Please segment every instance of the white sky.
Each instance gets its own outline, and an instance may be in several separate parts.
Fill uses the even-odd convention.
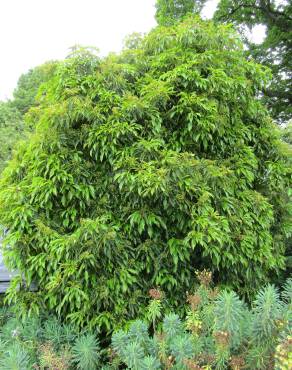
[[[0,29],[2,54],[0,60],[0,100],[10,98],[20,75],[26,72],[31,68],[53,59],[63,59],[68,53],[68,48],[78,43],[84,46],[94,46],[100,49],[101,54],[105,55],[110,51],[118,51],[122,48],[124,37],[133,32],[147,32],[156,25],[154,16],[156,0],[0,0]],[[218,0],[209,0],[203,14],[208,18],[212,16]]]

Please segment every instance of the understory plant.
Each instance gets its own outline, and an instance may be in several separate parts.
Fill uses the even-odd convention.
[[[88,332],[81,332],[76,328],[71,325],[62,324],[56,317],[40,318],[34,317],[22,319],[16,318],[12,311],[2,308],[0,315],[1,322],[0,331],[0,370],[7,370],[93,370],[102,368],[102,352],[95,334]]]
[[[39,104],[27,113],[27,122],[34,131],[27,142],[20,145],[0,181],[0,222],[8,231],[5,238],[5,260],[9,266],[19,271],[8,292],[7,302],[15,305],[23,315],[37,314],[45,309],[80,327],[97,327],[106,333],[126,321],[146,312],[148,289],[159,285],[175,308],[184,301],[184,292],[192,289],[194,270],[206,268],[213,272],[216,280],[233,288],[251,299],[260,285],[277,275],[285,266],[285,246],[291,230],[290,206],[288,190],[291,179],[291,167],[287,161],[285,146],[259,97],[270,76],[269,71],[252,60],[247,60],[239,37],[231,26],[219,25],[192,16],[170,27],[158,26],[145,37],[130,38],[125,49],[121,54],[100,58],[87,49],[76,50],[62,63],[58,64],[56,74],[43,90]],[[37,285],[35,291],[28,290],[32,281]],[[155,314],[151,320],[154,327],[158,318]]]
[[[149,290],[150,299],[146,312],[135,321],[130,321],[114,332],[110,341],[101,333],[88,330],[80,330],[72,325],[63,323],[55,317],[29,317],[22,319],[16,317],[11,309],[2,308],[0,312],[0,370],[120,370],[124,369],[141,370],[170,369],[184,370],[193,369],[197,370],[218,369],[238,370],[242,369],[253,370],[290,370],[292,349],[292,279],[288,280],[280,292],[275,286],[267,285],[258,292],[252,304],[248,305],[230,289],[214,287],[212,281],[212,274],[208,271],[204,270],[196,273],[199,282],[192,291],[186,293],[186,305],[179,311],[172,306],[167,296],[158,288]]]
[[[179,315],[172,312],[165,313],[163,320],[159,320],[154,330],[148,321],[137,320],[131,323],[128,329],[115,332],[112,338],[112,350],[115,363],[126,364],[127,368],[132,370],[171,369],[185,370],[192,369],[198,370],[209,369],[248,369],[252,370],[277,369],[287,370],[291,369],[292,344],[291,340],[292,308],[292,279],[288,280],[281,297],[277,288],[272,285],[268,285],[259,290],[250,308],[240,299],[234,291],[225,289],[221,291],[211,288],[210,284],[202,284],[192,293],[187,295],[188,309],[184,320],[180,319]],[[206,282],[209,272],[204,271],[198,274]],[[148,306],[151,310],[152,303]],[[118,368],[116,364],[112,368]]]

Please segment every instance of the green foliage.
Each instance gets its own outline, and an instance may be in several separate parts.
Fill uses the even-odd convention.
[[[219,0],[213,19],[218,22],[223,23],[231,23],[235,25],[237,29],[241,34],[247,49],[246,53],[249,58],[251,57],[258,62],[270,68],[273,74],[273,78],[270,84],[265,87],[263,97],[263,102],[269,107],[272,117],[279,122],[285,122],[292,118],[292,112],[291,108],[292,104],[292,88],[291,84],[292,78],[292,42],[292,7],[291,2],[284,0],[273,0],[269,1],[257,0]],[[157,10],[156,15],[156,19],[159,24],[167,26],[171,25],[180,20],[188,13],[199,13],[207,1],[201,0],[157,0],[156,5]],[[265,26],[266,30],[266,35],[264,39],[261,43],[254,43],[250,36],[252,30],[258,25]]]
[[[17,87],[14,92],[14,99],[7,102],[0,102],[0,174],[12,156],[12,151],[17,142],[18,142],[22,139],[26,139],[27,136],[24,129],[24,114],[32,107],[38,105],[38,99],[41,100],[45,94],[45,90],[43,84],[53,78],[57,66],[57,62],[49,62],[30,70],[28,73],[24,74],[19,78]],[[36,97],[39,92],[39,98]]]
[[[10,102],[0,102],[0,174],[6,165],[8,160],[11,158],[13,147],[16,142],[24,137],[23,129],[24,131],[23,123],[21,115],[16,108],[12,107]]]
[[[159,25],[166,26],[172,25],[177,22],[181,20],[185,16],[188,14],[201,11],[206,0],[196,0],[198,1],[190,0],[157,0],[156,5],[156,13],[155,17]]]
[[[277,364],[287,364],[281,369],[288,369],[289,353],[291,346],[291,326],[286,319],[287,315],[291,317],[291,304],[286,306],[280,299],[277,289],[270,285],[260,290],[250,310],[233,291],[223,290],[219,292],[206,285],[201,285],[193,294],[188,296],[188,301],[190,305],[186,321],[182,322],[177,314],[171,313],[164,317],[161,332],[159,329],[152,337],[145,329],[146,325],[138,321],[132,323],[128,331],[118,331],[112,335],[112,347],[121,363],[134,370],[144,369],[145,360],[150,362],[153,369],[243,369],[259,369],[263,370],[272,368],[275,359]],[[136,335],[132,336],[131,331],[135,331]],[[291,283],[287,282],[287,287]]]
[[[0,330],[0,341],[1,345],[0,354],[0,369],[13,370],[26,370],[34,368],[40,370],[50,369],[55,370],[91,370],[100,369],[102,365],[101,360],[101,350],[98,342],[95,336],[89,333],[83,333],[72,326],[65,325],[54,317],[44,318],[33,317],[20,320],[12,315],[12,313],[3,311],[3,321]]]
[[[76,340],[74,345],[72,348],[73,357],[73,361],[77,364],[77,369],[84,370],[92,370],[96,369],[99,364],[99,356],[100,358],[99,349],[99,345],[97,340],[94,335],[88,334],[80,337]]]
[[[283,128],[282,135],[282,139],[289,144],[292,145],[292,121],[291,121]]]
[[[51,79],[55,74],[58,63],[59,62],[51,61],[45,63],[30,70],[26,73],[21,75],[18,81],[17,86],[13,94],[14,99],[12,100],[11,105],[17,109],[22,115],[26,113],[29,109],[37,104],[37,96],[41,85],[45,83]],[[41,96],[43,91],[40,91]]]
[[[265,89],[265,93],[264,100],[268,105],[274,118],[279,121],[286,121],[292,118],[292,82],[292,36],[292,5],[290,1],[279,1],[273,0],[269,1],[255,0],[246,0],[238,2],[237,0],[220,0],[214,19],[223,22],[233,22],[244,36],[248,49],[248,55],[253,57],[259,62],[271,68],[273,75],[272,83]],[[266,36],[261,44],[255,44],[246,37],[247,33],[257,25],[264,25],[266,28]]]
[[[31,365],[32,365],[30,361],[29,355],[26,350],[22,348],[19,344],[16,343],[14,344],[7,348],[9,349],[2,351],[4,352],[1,357],[0,360],[0,369],[3,370],[27,370],[31,369]]]
[[[124,328],[113,333],[110,348],[108,340],[102,337],[100,342],[92,332],[79,330],[75,327],[66,325],[54,317],[32,317],[21,320],[15,317],[11,310],[2,309],[0,313],[1,320],[0,333],[0,369],[15,370],[35,369],[40,370],[98,370],[114,370],[126,368],[136,370],[175,369],[173,370],[202,369],[226,369],[269,370],[275,363],[275,369],[288,370],[291,357],[291,322],[292,318],[291,279],[286,282],[281,291],[281,300],[277,289],[273,285],[268,285],[260,290],[250,308],[232,291],[213,287],[211,274],[205,270],[196,274],[201,285],[196,284],[192,292],[187,294],[187,302],[180,316],[173,311],[166,295],[161,302],[161,318],[156,317],[155,328],[151,318],[139,319],[125,324]],[[150,293],[151,301],[157,301],[162,292],[153,288]],[[148,307],[152,306],[150,301]],[[184,320],[179,319],[184,316]]]
[[[137,44],[138,48],[125,49],[121,54],[101,59],[85,50],[77,51],[60,65],[56,76],[48,85],[41,105],[30,110],[27,119],[36,130],[30,141],[19,148],[3,175],[0,186],[0,221],[9,231],[6,240],[5,257],[8,264],[21,272],[28,285],[33,281],[37,282],[38,291],[31,292],[22,285],[22,275],[15,279],[7,295],[7,301],[16,303],[20,313],[31,314],[47,310],[79,326],[99,327],[107,332],[126,320],[147,312],[147,291],[154,286],[162,287],[174,307],[182,304],[185,291],[193,288],[195,269],[210,268],[220,282],[232,286],[242,294],[252,296],[259,285],[284,268],[285,242],[291,230],[288,189],[291,173],[278,133],[266,111],[258,100],[258,95],[269,78],[269,73],[253,61],[245,59],[243,47],[231,27],[201,21],[198,17],[191,17],[172,27],[158,27]]]

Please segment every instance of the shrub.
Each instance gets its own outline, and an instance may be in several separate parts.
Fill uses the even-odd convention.
[[[8,301],[17,304],[19,311],[25,314],[47,310],[82,327],[86,325],[108,331],[123,321],[145,312],[147,291],[153,286],[161,286],[174,306],[183,302],[183,292],[192,288],[195,269],[209,268],[221,283],[231,286],[242,294],[252,296],[257,287],[284,267],[284,246],[290,227],[287,189],[291,170],[283,153],[277,131],[257,97],[270,76],[265,69],[244,57],[244,49],[230,26],[216,25],[192,17],[172,27],[157,27],[144,39],[135,39],[134,48],[124,50],[121,54],[100,59],[86,50],[77,51],[59,67],[57,75],[48,85],[41,104],[28,113],[31,126],[36,128],[30,142],[21,146],[3,176],[0,187],[0,223],[10,230],[7,238],[6,261],[23,274],[14,280],[8,295]],[[31,281],[37,282],[39,290],[31,293],[22,284],[23,275],[29,285]]]
[[[97,340],[93,334],[87,334],[89,335],[84,335],[78,338],[75,343],[72,349],[73,356],[73,360],[77,365],[77,369],[81,370],[85,369],[92,370],[96,369],[99,362],[99,353],[100,349]]]
[[[0,369],[3,370],[26,370],[31,369],[32,364],[31,361],[28,351],[26,350],[21,346],[17,343],[10,345],[7,349],[2,350],[2,354],[0,360]]]
[[[0,369],[11,370],[26,370],[31,369],[42,370],[46,369],[55,370],[93,370],[101,368],[101,351],[96,338],[92,333],[86,332],[81,332],[72,326],[66,325],[62,323],[55,317],[43,318],[42,319],[33,317],[22,320],[15,318],[11,311],[8,315],[7,311],[0,330]]]
[[[291,354],[291,314],[292,310],[291,279],[285,284],[280,295],[277,289],[270,285],[263,287],[250,307],[246,304],[231,290],[212,288],[211,273],[204,271],[197,274],[200,284],[193,291],[188,293],[184,313],[177,314],[170,305],[167,297],[160,289],[151,289],[149,293],[151,298],[147,310],[151,312],[153,300],[160,300],[159,314],[153,323],[153,317],[146,312],[144,317],[126,323],[124,327],[114,332],[110,348],[108,339],[100,336],[100,342],[94,333],[87,331],[81,331],[71,325],[66,325],[54,317],[26,318],[20,321],[7,309],[1,311],[2,323],[0,330],[0,369],[11,370],[45,369],[56,370],[115,370],[127,368],[134,370],[177,369],[199,369],[266,370],[273,368],[281,370],[290,370]]]
[[[214,291],[207,285],[201,287],[188,296],[189,307],[186,320],[182,322],[178,315],[173,313],[166,314],[162,323],[161,329],[157,328],[153,336],[146,331],[147,325],[139,320],[133,322],[128,330],[120,330],[114,333],[112,340],[112,349],[121,363],[133,370],[151,369],[235,369],[258,369],[262,370],[274,368],[289,370],[291,355],[291,298],[285,302],[281,300],[276,288],[271,285],[266,286],[260,290],[250,310],[233,291],[222,290],[214,295]],[[283,293],[287,295],[287,286]]]

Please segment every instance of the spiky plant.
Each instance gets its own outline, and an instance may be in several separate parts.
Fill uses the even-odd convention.
[[[143,348],[140,344],[135,341],[127,344],[125,350],[124,361],[129,368],[133,370],[137,370],[141,369],[141,363],[145,357],[145,353]]]
[[[14,317],[13,317],[9,319],[8,320],[1,328],[1,338],[6,341],[9,342],[13,341],[14,338],[18,337],[22,334],[23,328],[22,322]]]
[[[7,348],[4,352],[0,359],[0,370],[29,370],[33,367],[32,366],[30,355],[19,343],[14,343],[8,347]]]
[[[167,334],[167,336],[172,337],[173,337],[176,335],[182,334],[183,330],[183,325],[178,315],[173,313],[166,316],[163,321],[163,332]]]
[[[93,334],[86,334],[76,339],[76,340],[72,348],[73,361],[76,365],[77,369],[84,370],[95,370],[99,364],[100,356],[100,349],[99,344],[96,338]]]
[[[282,293],[281,294],[281,295],[283,299],[286,303],[291,305],[292,303],[292,278],[289,278],[284,284]]]
[[[287,317],[291,316],[291,308],[288,303],[288,293],[282,293],[286,303],[281,302],[277,290],[272,286],[268,286],[260,291],[251,309],[232,291],[223,290],[214,300],[212,290],[201,285],[192,295],[188,294],[189,307],[185,322],[183,322],[177,314],[172,313],[165,316],[159,330],[151,338],[143,322],[139,321],[132,323],[128,331],[119,331],[113,335],[112,344],[113,349],[124,364],[133,369],[143,369],[142,363],[156,359],[157,366],[164,370],[171,369],[177,370],[206,368],[220,370],[229,369],[268,370],[273,366],[276,346],[280,343],[277,354],[278,361],[285,363],[289,360],[289,345],[291,345],[291,331]],[[289,291],[289,280],[284,288],[284,292]],[[145,360],[148,355],[152,359]],[[212,294],[208,294],[208,289]]]
[[[129,337],[127,333],[122,330],[118,330],[120,331],[115,332],[112,337],[112,347],[114,351],[115,352],[119,354],[122,358],[124,357],[125,345],[129,341]]]
[[[261,342],[256,345],[251,345],[247,353],[246,354],[246,361],[247,369],[254,370],[252,369],[258,370],[262,370],[267,369],[268,364],[272,357],[268,343]]]
[[[230,345],[236,348],[240,345],[242,338],[242,323],[244,316],[245,311],[243,302],[239,298],[234,292],[222,291],[216,300],[214,309],[215,319],[215,332],[226,332],[229,337]],[[247,325],[249,323],[244,323]]]
[[[153,329],[155,332],[156,328],[156,322],[161,318],[162,314],[162,307],[161,300],[157,299],[154,299],[150,301],[147,312],[147,317],[148,319],[152,324]]]
[[[73,344],[77,336],[77,331],[73,326],[69,325],[63,324],[55,317],[50,317],[46,320],[45,320],[42,326],[40,334],[44,342],[49,342],[53,343],[56,349],[59,349],[61,345],[69,344]]]
[[[188,334],[183,333],[185,334],[180,335],[176,335],[172,338],[169,339],[169,347],[171,355],[176,359],[177,364],[180,364],[182,367],[184,363],[184,360],[192,358],[194,353],[194,343],[192,337]]]
[[[135,320],[131,325],[129,329],[128,334],[130,341],[135,341],[139,343],[143,343],[148,334],[148,328],[147,324],[140,320]]]
[[[41,319],[35,316],[31,316],[33,317],[28,317],[24,320],[22,322],[22,332],[21,334],[23,341],[31,343],[32,346],[36,346],[37,342],[40,340],[41,330]]]
[[[265,340],[266,341],[272,340],[277,331],[277,323],[281,316],[281,313],[283,308],[283,304],[280,299],[280,295],[278,289],[272,285],[268,285],[259,291],[254,302],[253,312],[254,316],[253,325],[253,334],[255,338],[259,341]]]
[[[63,332],[61,323],[54,317],[49,317],[44,323],[42,329],[42,337],[44,341],[54,343],[55,346],[59,346],[63,341]]]
[[[161,369],[160,363],[158,359],[152,356],[149,355],[144,358],[143,359],[140,363],[140,369],[143,370],[152,370]]]

